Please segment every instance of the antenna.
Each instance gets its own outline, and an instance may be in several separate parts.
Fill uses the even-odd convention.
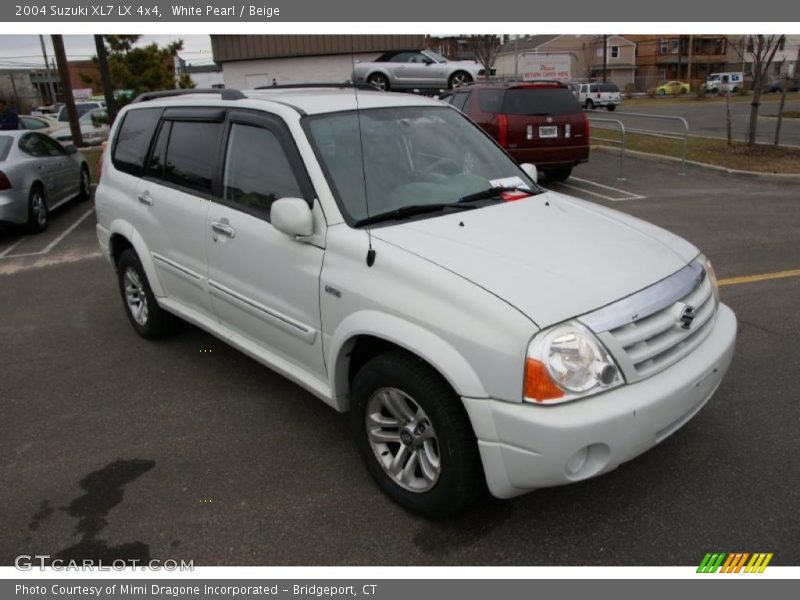
[[[366,177],[366,173],[363,142],[358,94],[358,85],[356,84],[355,69],[354,47],[351,37],[351,60],[354,72],[352,82],[356,107],[357,124],[358,130],[363,182],[366,213],[368,219],[370,215],[368,199],[368,189]],[[368,267],[372,267],[375,261],[376,253],[372,246],[371,226],[367,225],[366,229],[368,237],[368,249],[366,259],[366,263]]]

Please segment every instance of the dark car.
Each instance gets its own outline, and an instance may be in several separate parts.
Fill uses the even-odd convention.
[[[791,80],[779,79],[773,81],[766,87],[765,92],[768,93],[777,93],[782,92],[784,83],[788,83],[787,91],[791,92],[795,92],[800,91],[800,82],[797,80]]]
[[[569,177],[574,166],[589,159],[589,125],[585,114],[569,87],[556,81],[538,81],[521,83],[479,83],[460,88],[444,98],[467,115],[492,136],[519,163],[532,163],[551,180],[563,181]]]

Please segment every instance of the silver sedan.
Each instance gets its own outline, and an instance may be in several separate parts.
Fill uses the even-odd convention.
[[[33,131],[17,130],[11,131],[1,130],[0,135],[0,223],[26,225],[31,232],[43,232],[48,226],[48,212],[76,197],[84,201],[90,197],[90,177],[86,158],[73,146],[63,146],[47,135]]]
[[[475,81],[486,72],[483,67],[474,61],[449,61],[444,57],[432,51],[393,51],[384,53],[373,61],[355,63],[353,71],[353,80],[360,84],[367,83],[381,90],[420,89],[450,89]]]

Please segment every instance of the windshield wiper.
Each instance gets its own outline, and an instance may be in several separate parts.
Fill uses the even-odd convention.
[[[460,198],[459,199],[456,204],[470,202],[498,197],[505,192],[524,192],[533,195],[539,192],[537,192],[524,185],[519,185],[517,186],[491,187],[481,191],[466,195]]]
[[[391,220],[433,212],[441,211],[450,208],[461,210],[465,210],[477,208],[476,206],[462,204],[458,202],[409,205],[360,219],[355,222],[353,226],[358,227]]]

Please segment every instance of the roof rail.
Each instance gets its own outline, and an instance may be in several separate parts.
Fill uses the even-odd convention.
[[[177,89],[148,92],[142,93],[133,100],[132,103],[138,103],[161,98],[185,95],[190,94],[215,94],[220,95],[222,100],[239,100],[247,97],[238,89],[227,88],[223,89],[215,88],[198,88],[190,89]]]
[[[354,88],[367,91],[381,91],[371,85],[367,84],[354,84],[351,80],[339,83],[307,83],[287,84],[267,85],[255,87],[255,90],[289,89],[320,88],[330,88],[335,89]]]

